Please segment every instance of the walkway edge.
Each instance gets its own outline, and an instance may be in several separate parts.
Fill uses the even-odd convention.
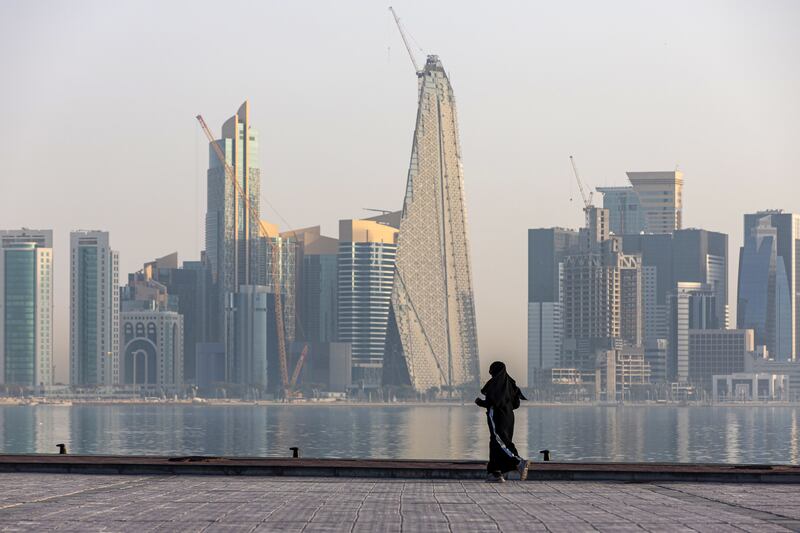
[[[368,478],[435,479],[483,479],[485,475],[485,463],[476,461],[451,461],[259,458],[235,457],[203,457],[45,455],[0,455],[0,473],[32,473],[160,475],[206,475]],[[572,463],[540,462],[531,464],[528,479],[532,481],[576,481],[650,483],[667,482],[778,483],[800,484],[800,467],[788,465],[742,465],[662,463]]]

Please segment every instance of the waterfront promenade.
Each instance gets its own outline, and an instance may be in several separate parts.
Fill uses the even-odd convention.
[[[272,531],[297,532],[502,532],[663,531],[742,531],[763,532],[800,530],[800,508],[796,504],[797,484],[642,483],[542,481],[510,482],[500,485],[468,480],[426,480],[219,476],[157,476],[0,473],[0,531],[100,531],[231,532]]]

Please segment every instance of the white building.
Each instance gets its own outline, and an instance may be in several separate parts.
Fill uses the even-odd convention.
[[[386,351],[387,327],[389,320],[391,299],[395,274],[398,233],[397,228],[371,220],[349,220],[340,220],[339,229],[337,301],[338,311],[337,337],[339,342],[351,343],[352,349],[352,383],[361,387],[373,388],[382,386],[384,369],[384,355]]]
[[[183,317],[175,311],[151,309],[153,310],[127,311],[121,313],[122,347],[120,370],[120,382],[125,385],[142,386],[152,389],[162,389],[167,390],[179,388],[183,382]]]
[[[109,232],[101,231],[75,231],[70,234],[70,381],[73,386],[109,386],[119,383],[119,280],[118,253],[110,248]]]
[[[0,384],[30,387],[45,387],[53,384],[53,266],[52,230],[33,230],[24,229],[0,231]]]

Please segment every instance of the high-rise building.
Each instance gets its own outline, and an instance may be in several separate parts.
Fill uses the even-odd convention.
[[[740,250],[739,265],[737,319],[737,327],[741,329],[753,329],[755,345],[765,345],[771,357],[777,360],[786,360],[790,358],[791,350],[791,297],[784,259],[777,254],[777,229],[772,224],[769,216],[764,216],[745,238],[744,243]]]
[[[419,86],[418,111],[398,240],[397,267],[391,301],[390,331],[387,340],[386,357],[390,359],[388,381],[409,384],[416,390],[452,389],[469,384],[477,384],[479,377],[478,345],[466,218],[465,194],[455,99],[451,85],[439,57],[430,55],[418,76]]]
[[[768,218],[770,225],[777,230],[776,254],[783,259],[783,267],[786,274],[789,291],[789,306],[791,317],[789,321],[791,343],[790,344],[790,352],[785,356],[792,360],[796,360],[800,354],[800,298],[797,294],[800,290],[800,214],[790,213],[785,213],[779,210],[770,210],[744,215],[744,237],[751,235],[754,228],[760,224],[762,219]],[[782,359],[785,354],[778,354]]]
[[[628,177],[639,200],[644,221],[644,231],[648,233],[671,233],[682,228],[682,198],[683,176],[682,172],[676,171],[642,172],[626,172]]]
[[[268,386],[268,309],[274,297],[269,288],[264,286],[242,285],[237,292],[228,294],[228,303],[226,307],[226,381],[232,383],[264,391]]]
[[[299,326],[298,339],[313,342],[336,342],[337,326],[337,289],[338,239],[320,235],[320,226],[293,231],[298,243],[297,278],[297,312]]]
[[[690,355],[689,336],[690,330],[717,330],[722,329],[722,322],[717,312],[716,298],[714,290],[707,284],[695,282],[678,282],[674,291],[670,296],[671,324],[671,335],[669,341],[670,355],[667,362],[667,378],[674,382],[687,383],[689,379],[689,359]]]
[[[179,391],[185,383],[185,318],[182,308],[193,320],[202,309],[191,309],[188,304],[197,302],[196,297],[202,297],[202,292],[195,293],[196,285],[181,287],[179,283],[184,273],[178,266],[177,252],[144,264],[141,270],[128,276],[128,284],[121,288],[121,307],[120,384],[133,386],[138,391],[145,390],[153,394]],[[179,288],[187,289],[177,294]],[[182,296],[188,300],[181,303]]]
[[[22,230],[0,230],[0,384],[13,385],[31,388],[53,385],[53,243],[51,230]]]
[[[563,315],[565,340],[563,349],[561,366],[594,372],[596,351],[600,349],[611,349],[625,345],[634,346],[641,345],[642,334],[641,287],[641,265],[639,256],[622,254],[617,246],[618,240],[608,240],[604,251],[587,251],[567,257],[564,264],[564,298]]]
[[[714,293],[716,304],[716,314],[720,321],[720,329],[728,326],[728,238],[727,234],[699,229],[686,229],[673,232],[673,274],[674,282],[697,282],[707,284]]]
[[[271,292],[276,291],[276,284],[273,280],[273,275],[277,275],[278,289],[281,295],[282,309],[282,316],[287,347],[295,338],[296,320],[296,279],[297,269],[296,262],[298,255],[297,242],[293,232],[279,233],[277,225],[261,220],[258,243],[256,249],[257,253],[256,272],[255,280],[257,285],[269,287]],[[273,267],[275,260],[277,264]]]
[[[206,251],[212,279],[217,288],[216,300],[211,307],[219,315],[212,319],[222,324],[225,295],[237,291],[239,286],[258,284],[257,275],[260,199],[259,139],[257,130],[251,125],[249,104],[246,100],[234,115],[223,124],[220,139],[214,141],[224,154],[227,162],[233,169],[238,187],[227,178],[224,165],[219,161],[213,147],[209,145],[209,167],[207,175]],[[249,200],[249,210],[245,198]]]
[[[567,255],[578,251],[579,244],[578,233],[573,230],[558,228],[538,228],[528,230],[528,384],[533,384],[546,376],[545,369],[554,368],[560,365],[563,336],[563,300],[562,293],[564,260]]]
[[[74,231],[70,235],[70,381],[73,386],[109,386],[119,383],[120,370],[119,365],[119,265],[118,252],[111,249],[109,233],[102,231]]]
[[[337,303],[338,309],[337,335],[339,342],[350,343],[352,347],[352,384],[361,387],[380,387],[382,382],[387,328],[396,261],[398,229],[370,220],[341,220],[339,226]]]
[[[184,349],[183,366],[183,376],[187,383],[196,381],[196,344],[209,341],[211,328],[209,312],[209,303],[214,298],[209,269],[200,261],[184,261],[179,269],[177,254],[172,254],[147,264],[145,268],[151,268],[153,279],[164,285],[169,295],[177,300],[177,311],[183,318],[183,345]]]
[[[682,199],[683,173],[676,171],[638,172],[626,172],[631,186],[598,187],[597,191],[603,194],[603,207],[609,211],[610,231],[617,235],[632,235],[640,233],[667,234],[682,228]]]
[[[637,254],[641,256],[642,272],[643,336],[645,347],[657,348],[657,339],[669,339],[669,308],[668,295],[674,289],[676,281],[673,275],[673,237],[669,234],[637,234],[623,236],[623,251],[627,254]],[[658,376],[654,370],[654,377]]]
[[[622,253],[622,238],[609,236],[607,222],[609,212],[605,209],[591,207],[586,209],[587,226],[580,230],[581,251],[566,256],[563,268],[563,301],[564,341],[561,366],[594,373],[597,350],[615,349],[622,346],[640,346],[642,342],[642,279],[641,256]]]
[[[670,234],[652,234],[624,235],[623,240],[623,250],[627,253],[641,254],[642,261],[644,336],[645,354],[658,358],[663,351],[662,343],[672,338],[675,326],[670,309],[670,297],[681,282],[691,282],[703,284],[713,293],[715,305],[714,315],[720,318],[719,327],[724,328],[727,323],[728,285],[727,281],[728,245],[726,234],[696,229],[676,230]],[[653,361],[653,381],[661,381],[662,373],[660,364]],[[671,363],[675,362],[674,343],[670,347]],[[675,368],[671,367],[671,374],[674,379]]]
[[[612,187],[599,187],[595,189],[603,195],[603,208],[608,210],[610,231],[616,235],[634,235],[645,231],[645,222],[644,213],[638,195],[632,186],[616,186]]]

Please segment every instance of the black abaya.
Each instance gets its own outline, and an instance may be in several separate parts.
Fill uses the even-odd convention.
[[[486,399],[475,399],[478,405],[487,409],[487,422],[490,433],[488,472],[493,473],[503,473],[515,470],[521,459],[513,442],[514,422],[514,410],[520,406],[520,400],[526,399],[517,386],[514,380],[507,374],[505,366],[502,362],[495,362],[490,367],[491,378],[481,390]]]

